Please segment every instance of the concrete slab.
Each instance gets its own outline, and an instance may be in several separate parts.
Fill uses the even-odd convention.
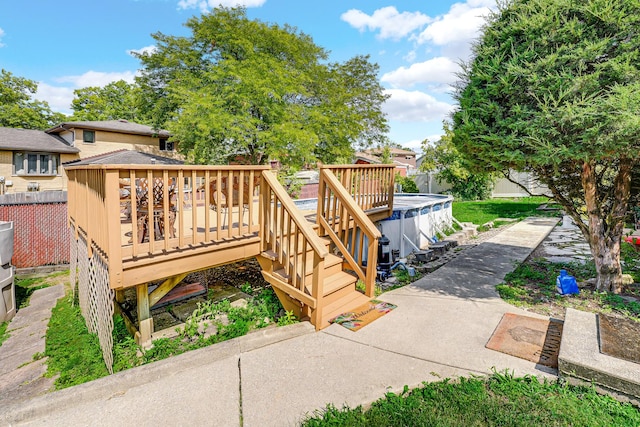
[[[640,365],[632,362],[602,354],[599,349],[597,318],[595,313],[584,312],[569,308],[566,312],[562,339],[559,356],[559,370],[562,375],[588,383],[592,383],[605,390],[627,398],[638,406],[640,403]]]
[[[63,296],[65,292],[63,284],[35,290],[29,300],[29,305],[24,308],[18,309],[16,315],[8,325],[7,330],[9,332],[15,331],[38,321],[43,321],[48,322],[51,315],[51,310],[56,304],[57,300]]]
[[[488,301],[466,301],[458,299],[442,299],[431,297],[422,297],[393,291],[379,298],[399,306],[395,310],[354,333],[338,325],[333,325],[323,331],[328,334],[362,344],[469,372],[480,374],[489,374],[494,367],[498,370],[510,369],[520,375],[529,374],[545,376],[555,370],[519,358],[484,348],[505,312],[527,315],[533,314],[515,308],[498,300]]]
[[[240,353],[315,332],[313,327],[306,322],[289,326],[260,331],[241,337],[150,364],[127,370],[80,385],[0,407],[0,425],[23,423],[30,425],[66,426],[71,425],[124,425],[128,424],[157,426],[160,419],[163,425],[185,425],[196,419],[195,425],[239,425],[239,376],[238,363]],[[96,416],[96,408],[100,408],[100,414],[111,414],[107,420]],[[215,408],[218,414],[210,414],[210,408]],[[201,418],[200,412],[211,416]],[[128,399],[136,394],[141,396]],[[127,399],[119,399],[126,395]]]
[[[7,372],[0,376],[0,401],[5,408],[8,405],[16,404],[51,391],[53,384],[53,379],[43,377],[47,369],[46,358],[28,363],[14,370]]]
[[[452,298],[473,300],[496,299],[498,295],[495,289],[495,285],[501,282],[501,279],[492,274],[477,270],[464,268],[451,269],[444,267],[405,287],[394,290],[393,293],[397,294],[418,295],[423,297],[432,296],[446,298]]]
[[[369,403],[380,398],[388,391],[401,391],[405,384],[415,388],[424,381],[441,379],[429,373],[436,372],[446,377],[468,375],[467,371],[426,361],[360,344],[323,333],[318,333],[243,354],[241,358],[243,415],[244,427],[287,426],[298,425],[305,415],[324,408],[329,402],[340,408],[345,404],[352,406]]]
[[[192,425],[233,426],[241,425],[239,408],[240,403],[238,367],[238,358],[235,356],[177,372],[165,371],[162,376],[154,379],[154,385],[151,389],[144,384],[123,388],[118,391],[105,394],[89,402],[78,395],[80,402],[58,408],[44,417],[26,422],[26,426],[115,426],[130,425],[154,427],[160,425]]]

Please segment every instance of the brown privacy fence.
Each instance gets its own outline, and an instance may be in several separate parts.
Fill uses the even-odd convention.
[[[67,216],[67,193],[62,191],[46,191],[9,194],[0,196],[0,221],[14,221],[14,255],[11,263],[18,268],[25,268],[49,265],[68,264],[70,259],[69,250],[69,244],[70,234]]]

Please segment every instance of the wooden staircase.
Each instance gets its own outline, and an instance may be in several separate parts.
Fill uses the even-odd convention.
[[[264,278],[272,285],[286,311],[292,311],[300,319],[309,319],[318,331],[330,325],[329,320],[342,313],[352,311],[372,298],[375,280],[375,267],[379,232],[365,214],[329,170],[324,170],[325,177],[329,177],[328,183],[322,184],[319,199],[324,201],[318,209],[317,224],[310,223],[297,208],[271,172],[263,172],[261,213],[262,221],[262,250],[258,258]],[[359,279],[365,284],[365,293],[355,290]],[[361,260],[366,252],[368,256],[368,269]],[[337,192],[331,190],[339,187]]]
[[[300,319],[308,319],[312,321],[318,330],[329,325],[329,320],[340,314],[367,302],[370,298],[356,290],[357,277],[343,270],[343,258],[339,256],[328,253],[324,259],[324,269],[321,273],[322,279],[322,292],[321,299],[323,307],[319,307],[317,301],[310,297],[313,293],[313,269],[307,269],[304,280],[304,292],[308,297],[297,294],[298,300],[295,295],[289,295],[288,292],[293,281],[274,251],[269,250],[262,253],[258,258],[262,271],[263,277],[273,286],[286,311],[292,311]],[[300,249],[295,255],[297,263],[302,263],[302,257],[306,256],[306,265],[312,265],[314,253],[308,250],[304,255]],[[322,239],[328,251],[331,243],[329,239]],[[293,264],[294,260],[290,259],[285,261]]]

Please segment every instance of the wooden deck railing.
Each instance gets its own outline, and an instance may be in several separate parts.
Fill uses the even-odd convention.
[[[379,231],[347,189],[355,186],[344,186],[333,173],[331,168],[322,168],[320,173],[317,220],[320,226],[319,235],[328,235],[341,253],[350,267],[365,284],[365,292],[367,296],[373,297],[375,284],[378,240],[381,236]],[[339,169],[345,182],[366,182],[365,177],[371,176],[366,169],[358,168],[353,175],[353,170],[346,168]],[[357,198],[367,206],[372,206],[376,203],[382,205],[386,199],[376,194],[372,197],[366,193],[357,192]],[[372,191],[373,185],[367,184],[368,191]],[[366,254],[366,266],[364,261]]]
[[[332,172],[362,210],[371,215],[377,212],[381,213],[381,218],[392,214],[395,166],[393,165],[366,165],[329,165],[321,166],[320,171],[327,170]]]
[[[307,305],[313,309],[318,308],[318,301],[323,297],[324,261],[328,254],[327,249],[311,225],[294,204],[274,174],[266,171],[263,175],[263,186],[261,196],[262,251],[283,266],[284,272],[288,278],[288,284],[284,283],[278,284],[278,279],[270,282],[277,286],[282,286],[282,290]],[[306,288],[305,278],[312,273],[311,296]],[[319,316],[319,310],[314,311]],[[306,255],[312,252],[312,256]]]
[[[259,230],[258,197],[261,174],[269,166],[190,166],[156,165],[91,165],[65,167],[68,178],[68,212],[70,225],[86,240],[89,248],[99,250],[109,260],[110,286],[115,289],[136,284],[123,282],[123,271],[135,264],[146,264],[151,269],[150,264],[164,259],[178,258],[216,244],[230,244],[233,240],[248,236],[257,236]],[[130,280],[143,279],[139,274]]]

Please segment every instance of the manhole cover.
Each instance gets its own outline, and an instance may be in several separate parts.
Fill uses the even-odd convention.
[[[486,346],[487,348],[511,355],[543,365],[554,368],[558,368],[558,356],[562,333],[563,322],[557,320],[533,318],[510,313],[506,313],[501,320]]]

